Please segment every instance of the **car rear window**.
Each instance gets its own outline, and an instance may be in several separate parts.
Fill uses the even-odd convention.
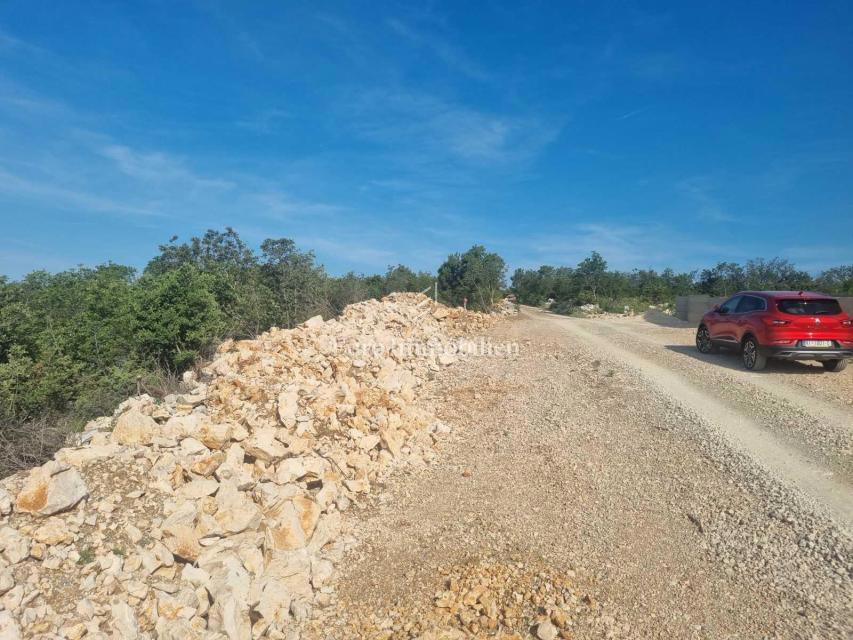
[[[779,300],[778,307],[781,312],[796,315],[833,315],[840,314],[842,310],[838,301],[833,299],[814,299],[810,300],[798,299]]]

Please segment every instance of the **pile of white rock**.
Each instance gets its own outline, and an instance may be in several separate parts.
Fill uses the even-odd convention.
[[[352,541],[343,512],[397,464],[426,465],[435,455],[433,447],[444,426],[415,402],[419,388],[435,371],[455,361],[454,338],[489,326],[493,318],[437,305],[418,294],[398,294],[350,306],[339,319],[325,321],[319,316],[292,330],[273,329],[254,340],[226,341],[200,376],[185,374],[182,393],[157,400],[145,395],[128,399],[112,415],[89,422],[78,447],[62,449],[46,465],[0,481],[0,640],[22,637],[65,638],[298,638],[300,623],[336,601],[329,579]]]

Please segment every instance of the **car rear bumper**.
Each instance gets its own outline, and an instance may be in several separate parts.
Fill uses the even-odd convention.
[[[815,360],[822,361],[826,360],[853,359],[853,349],[848,349],[844,348],[836,349],[807,348],[797,347],[766,347],[762,350],[767,357],[789,360]]]

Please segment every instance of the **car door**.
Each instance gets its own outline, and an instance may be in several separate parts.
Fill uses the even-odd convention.
[[[758,318],[758,314],[766,311],[767,307],[766,301],[761,297],[752,295],[743,295],[740,300],[731,319],[733,323],[734,335],[735,340],[740,343],[748,330],[752,327],[753,334],[757,337],[762,334],[760,327],[753,327],[756,322],[761,322]]]
[[[736,344],[737,343],[735,327],[737,318],[736,313],[737,307],[743,296],[736,295],[723,303],[717,311],[715,321],[710,329],[712,339],[718,341]]]

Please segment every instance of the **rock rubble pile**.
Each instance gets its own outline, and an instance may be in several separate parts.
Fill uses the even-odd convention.
[[[46,465],[0,481],[0,640],[24,637],[61,638],[298,638],[300,625],[336,601],[330,578],[352,540],[343,513],[397,464],[426,465],[434,456],[433,444],[446,428],[415,401],[419,387],[436,371],[458,359],[454,338],[488,327],[493,317],[443,307],[418,294],[394,294],[381,301],[369,301],[348,307],[340,318],[326,321],[317,316],[294,330],[272,329],[254,340],[226,341],[200,376],[185,374],[183,392],[158,401],[146,395],[129,398],[111,415],[90,422],[76,447],[62,449]]]
[[[533,637],[542,640],[572,639],[576,632],[586,635],[598,612],[599,603],[575,583],[573,574],[565,574],[521,562],[503,562],[482,558],[463,565],[452,566],[442,570],[443,586],[435,594],[431,605],[422,603],[400,603],[383,612],[355,611],[326,625],[331,637],[395,640],[464,640],[468,638],[493,638],[497,640],[520,640]]]

